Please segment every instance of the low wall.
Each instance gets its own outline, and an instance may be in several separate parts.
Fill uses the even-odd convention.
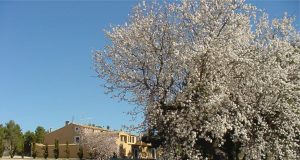
[[[79,151],[79,145],[75,144],[69,144],[70,158],[78,158],[77,152],[78,153]],[[36,144],[37,157],[44,157],[44,149],[45,145],[41,144]],[[66,158],[66,144],[59,144],[59,158]],[[54,154],[53,149],[54,151],[54,145],[48,145],[48,158],[54,158]],[[84,158],[88,158],[89,156],[86,150],[83,147]]]

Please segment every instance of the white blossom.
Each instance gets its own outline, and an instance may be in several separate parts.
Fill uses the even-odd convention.
[[[117,133],[105,131],[103,132],[96,132],[89,130],[81,130],[80,134],[81,140],[81,145],[83,145],[86,149],[87,147],[87,151],[90,155],[92,159],[104,160],[108,160],[109,159],[115,154],[117,154],[118,147],[116,143],[118,135]]]
[[[205,159],[230,157],[229,152],[239,157],[247,159],[262,159],[266,158],[287,159],[299,159],[300,115],[300,36],[293,26],[293,18],[288,18],[286,13],[282,19],[275,19],[270,22],[267,14],[240,0],[184,0],[180,2],[173,2],[162,4],[155,2],[136,6],[127,25],[115,27],[105,33],[112,43],[106,46],[105,50],[95,52],[94,57],[96,70],[100,77],[106,80],[105,86],[108,92],[124,100],[140,105],[145,119],[142,126],[147,130],[154,130],[165,139],[163,143],[164,156],[168,159]]]

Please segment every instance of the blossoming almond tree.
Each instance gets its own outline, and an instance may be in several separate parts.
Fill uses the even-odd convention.
[[[150,130],[151,135],[160,137],[161,146],[164,150],[164,156],[170,159],[264,159],[272,158],[279,159],[299,159],[300,112],[300,36],[293,26],[293,19],[285,15],[280,19],[269,20],[267,14],[246,3],[242,0],[184,0],[179,2],[159,4],[155,2],[148,4],[143,2],[135,7],[128,23],[124,25],[115,27],[105,33],[112,43],[106,46],[105,50],[95,52],[94,57],[96,70],[100,77],[106,80],[105,86],[109,92],[122,99],[138,104],[140,108],[136,112],[141,111],[145,119],[141,126],[146,130]]]
[[[80,133],[81,141],[80,143],[87,148],[87,150],[90,155],[92,159],[105,160],[107,160],[111,158],[117,151],[118,147],[116,143],[117,137],[118,136],[116,133],[110,132],[95,132],[87,130],[82,130]]]

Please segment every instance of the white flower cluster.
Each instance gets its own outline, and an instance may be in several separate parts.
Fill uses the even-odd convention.
[[[120,98],[140,105],[145,118],[143,125],[145,129],[152,131],[161,136],[163,155],[168,159],[210,159],[214,158],[225,159],[264,159],[268,158],[283,159],[299,159],[300,149],[300,36],[293,26],[293,18],[288,18],[287,14],[281,19],[275,19],[270,22],[267,15],[241,0],[184,0],[179,2],[161,4],[154,2],[136,6],[127,24],[123,26],[118,26],[107,32],[107,37],[113,42],[103,51],[96,51],[94,55],[95,67],[99,77],[106,80],[105,87],[114,95]]]

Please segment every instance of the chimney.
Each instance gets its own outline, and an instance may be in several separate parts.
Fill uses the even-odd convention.
[[[69,123],[69,121],[65,121],[65,125],[66,127]]]

